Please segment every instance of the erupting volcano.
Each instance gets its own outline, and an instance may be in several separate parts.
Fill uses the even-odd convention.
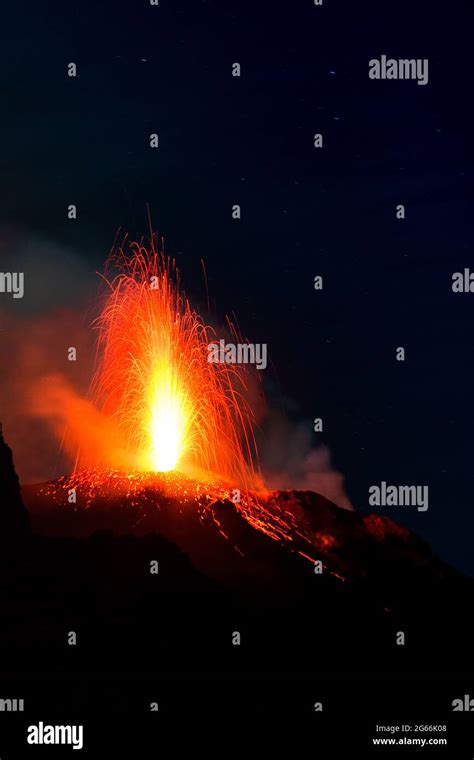
[[[67,632],[76,611],[62,607],[64,599],[80,599],[86,573],[91,607],[80,608],[84,623],[93,626],[94,636],[84,635],[86,657],[97,657],[101,667],[110,654],[110,628],[121,632],[112,649],[114,668],[126,647],[136,661],[138,651],[147,663],[156,657],[156,631],[167,637],[170,668],[188,651],[188,620],[204,620],[196,651],[230,670],[237,666],[225,643],[229,631],[248,631],[243,640],[252,643],[252,668],[261,669],[263,659],[269,668],[282,659],[282,648],[305,667],[318,650],[329,664],[343,653],[348,669],[362,656],[377,663],[388,655],[397,666],[392,644],[394,631],[420,629],[419,646],[410,642],[410,656],[418,662],[428,639],[427,662],[438,647],[432,632],[439,630],[444,643],[449,632],[439,624],[456,614],[456,632],[465,625],[460,601],[468,595],[463,579],[432,555],[430,548],[408,530],[379,514],[365,514],[337,507],[314,481],[297,491],[295,481],[283,484],[289,490],[273,490],[261,475],[256,442],[263,408],[258,373],[253,365],[227,360],[227,354],[210,361],[211,348],[223,340],[245,344],[230,320],[223,331],[207,323],[186,297],[174,262],[165,255],[161,239],[152,234],[149,245],[126,240],[110,254],[102,277],[103,290],[93,324],[97,338],[95,367],[84,373],[84,385],[74,384],[77,365],[54,373],[47,361],[32,385],[27,411],[50,424],[74,465],[49,482],[22,484],[20,497],[9,448],[0,446],[0,468],[5,471],[0,501],[7,499],[9,508],[0,520],[5,546],[17,560],[19,577],[24,578],[23,559],[27,555],[36,629],[55,634],[58,618]],[[18,637],[14,629],[3,637],[4,645],[26,652],[31,650],[30,627]],[[23,596],[9,594],[11,620],[24,619],[15,605]],[[463,654],[470,645],[471,628],[466,626],[466,644],[445,650]],[[98,654],[91,649],[98,629],[103,630],[104,644]],[[31,517],[31,534],[21,506],[22,497]],[[224,630],[216,649],[215,631]],[[347,648],[346,632],[350,632],[353,648]],[[38,568],[48,569],[43,581]],[[77,582],[71,594],[71,577]]]
[[[74,430],[68,444],[76,442],[78,450],[74,472],[38,487],[24,489],[25,497],[42,512],[63,507],[67,499],[75,508],[67,510],[67,520],[72,524],[72,512],[88,512],[87,518],[100,521],[100,514],[113,514],[114,527],[157,530],[177,542],[196,559],[196,546],[202,544],[202,535],[192,538],[196,523],[225,539],[221,563],[224,567],[229,549],[248,559],[257,542],[276,544],[305,562],[324,563],[341,542],[333,536],[332,517],[322,519],[324,499],[313,494],[267,490],[258,466],[256,438],[257,408],[260,402],[258,374],[252,364],[210,360],[210,354],[219,337],[192,306],[181,287],[176,263],[165,255],[162,240],[152,233],[149,246],[126,239],[110,252],[102,278],[106,289],[100,303],[100,313],[93,323],[98,336],[96,370],[90,387],[91,407],[75,402],[65,420]],[[100,441],[92,456],[89,451],[90,422],[98,418],[107,435],[94,437]],[[403,530],[381,520],[365,528],[380,534],[400,535]],[[346,563],[332,560],[327,566],[331,576],[343,581],[347,570]],[[225,331],[241,346],[243,340],[229,319]],[[220,551],[214,544],[204,559],[204,569]],[[319,505],[319,517],[313,515],[313,496]]]
[[[77,446],[76,465],[72,473],[34,489],[36,503],[43,510],[73,503],[76,511],[83,508],[98,515],[101,509],[123,505],[132,509],[127,531],[140,523],[173,533],[174,525],[163,526],[163,511],[172,503],[171,519],[183,522],[183,509],[203,525],[211,525],[242,557],[248,536],[242,537],[242,528],[288,548],[306,561],[315,562],[322,548],[332,544],[330,538],[314,530],[294,500],[280,499],[265,487],[258,463],[256,439],[257,409],[261,408],[258,373],[252,364],[210,360],[211,353],[219,338],[215,328],[207,324],[185,296],[174,260],[165,255],[162,240],[152,233],[149,246],[125,239],[120,247],[112,249],[102,277],[105,291],[100,303],[100,312],[93,325],[97,333],[97,365],[90,389],[91,403],[75,399],[64,419],[69,431],[60,431],[70,450]],[[241,346],[244,342],[231,320],[227,320],[225,333]],[[100,442],[91,454],[89,442],[93,425],[100,429],[93,439]],[[240,528],[224,529],[230,511]],[[50,378],[46,378],[43,387],[55,387]],[[63,403],[64,395],[59,387],[56,398]]]

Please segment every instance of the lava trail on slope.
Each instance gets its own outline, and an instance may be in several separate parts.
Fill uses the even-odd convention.
[[[93,470],[81,472],[36,486],[23,486],[23,497],[30,511],[34,530],[41,534],[84,537],[98,530],[110,530],[117,534],[145,535],[151,533],[161,534],[185,552],[199,571],[212,577],[240,583],[243,575],[254,578],[287,574],[290,566],[297,575],[323,574],[340,583],[356,583],[368,579],[381,581],[387,577],[422,574],[438,580],[450,577],[455,573],[432,555],[429,547],[417,537],[387,517],[348,511],[338,507],[319,494],[307,491],[239,492],[227,485],[193,480],[177,472],[154,473]],[[77,502],[70,503],[72,493]]]

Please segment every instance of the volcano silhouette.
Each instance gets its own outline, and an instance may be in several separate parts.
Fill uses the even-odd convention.
[[[255,584],[299,584],[303,578],[325,577],[336,584],[369,584],[385,590],[389,607],[391,586],[398,590],[404,581],[415,584],[420,580],[436,584],[455,578],[457,574],[433,555],[428,545],[389,518],[373,514],[363,514],[342,509],[317,493],[297,490],[277,491],[241,503],[232,501],[229,491],[198,483],[176,473],[128,475],[113,471],[109,473],[80,473],[76,480],[63,478],[38,486],[24,486],[23,495],[32,515],[33,528],[39,535],[85,537],[97,530],[109,530],[116,535],[161,535],[185,553],[194,567],[210,579],[243,589],[246,579]],[[77,490],[73,504],[68,502],[67,495],[73,483]]]
[[[47,600],[64,596],[68,607],[74,597],[64,592],[66,577],[82,601],[80,625],[95,632],[86,656],[101,662],[102,668],[118,650],[132,653],[135,661],[146,663],[156,648],[166,654],[160,666],[192,668],[205,661],[207,669],[262,668],[351,670],[432,669],[434,657],[441,668],[462,668],[470,655],[473,630],[469,611],[473,583],[437,558],[424,541],[386,517],[343,510],[320,495],[307,491],[277,491],[248,507],[175,473],[136,476],[112,472],[100,477],[100,487],[90,490],[78,487],[76,504],[67,502],[69,479],[23,488],[23,497],[30,511],[36,542],[36,571],[45,564],[49,567]],[[67,557],[67,571],[55,572],[57,553]],[[58,618],[79,614],[74,605],[69,612],[56,606]],[[80,472],[77,483],[92,483],[96,475]],[[237,632],[242,644],[232,646],[231,636]],[[157,576],[150,574],[151,562],[157,563]],[[106,631],[114,630],[111,645]],[[406,643],[397,643],[402,632]]]
[[[78,488],[73,501],[68,478],[22,488],[22,496],[30,514],[32,530],[14,531],[2,556],[0,599],[5,620],[0,633],[0,650],[8,651],[11,668],[57,667],[58,649],[66,659],[72,656],[63,643],[67,631],[77,631],[82,644],[74,652],[75,667],[111,669],[121,665],[147,668],[152,661],[162,671],[181,669],[283,671],[433,671],[433,662],[440,671],[462,669],[471,652],[473,628],[470,612],[474,584],[437,558],[424,541],[386,517],[343,510],[314,492],[292,490],[274,492],[262,500],[236,502],[227,494],[174,473],[135,476],[114,472],[100,475],[100,488]],[[79,473],[77,483],[92,483],[98,474]],[[6,512],[22,512],[21,500],[7,505]],[[14,467],[7,455],[0,464],[5,471]],[[3,491],[2,504],[13,498],[10,492]]]

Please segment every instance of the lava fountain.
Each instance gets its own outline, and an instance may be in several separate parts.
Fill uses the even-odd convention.
[[[119,435],[125,442],[132,469],[150,472],[164,472],[176,470],[194,478],[229,482],[243,488],[255,488],[261,485],[254,432],[256,421],[253,405],[257,386],[256,372],[248,365],[209,362],[209,345],[216,341],[216,333],[191,306],[180,285],[179,273],[174,262],[164,254],[162,240],[152,235],[149,246],[127,240],[109,255],[103,278],[107,286],[101,313],[94,325],[98,332],[98,364],[92,387],[94,402],[107,418],[112,419]],[[229,321],[228,328],[235,338],[238,332]]]

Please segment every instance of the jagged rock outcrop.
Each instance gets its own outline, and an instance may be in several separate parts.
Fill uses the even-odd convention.
[[[0,543],[9,546],[11,542],[30,534],[30,521],[28,512],[24,505],[21,495],[19,480],[14,465],[12,451],[3,438],[2,426],[0,422]]]

